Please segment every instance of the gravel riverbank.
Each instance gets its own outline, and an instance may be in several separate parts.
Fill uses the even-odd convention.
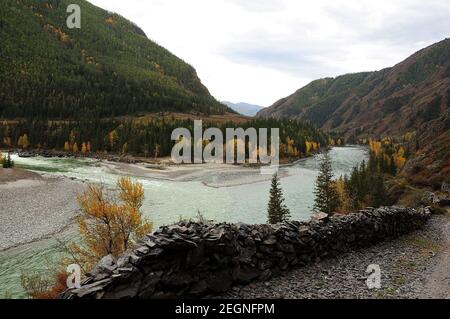
[[[19,169],[14,168],[6,169],[0,167],[0,185],[8,183],[10,183],[21,180],[42,180],[42,176],[37,173],[32,172],[30,171]]]
[[[324,260],[300,269],[291,271],[280,277],[264,282],[236,288],[218,298],[238,298],[251,299],[255,298],[314,299],[331,298],[335,299],[362,298],[450,298],[450,216],[433,216],[424,229],[398,239],[380,244],[367,249],[349,253],[336,258]],[[369,290],[366,283],[367,275],[366,270],[370,264],[378,264],[381,269],[381,289]]]
[[[73,222],[73,219],[77,216],[79,208],[76,199],[76,195],[83,190],[83,183],[60,177],[45,177],[11,180],[0,184],[0,251],[46,237],[59,232]]]

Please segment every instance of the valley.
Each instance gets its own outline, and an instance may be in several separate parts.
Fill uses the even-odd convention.
[[[108,296],[106,284],[124,278],[129,285],[121,291],[112,285],[112,296],[176,297],[195,296],[221,298],[446,298],[448,293],[450,170],[450,38],[413,42],[429,44],[391,67],[316,79],[268,107],[226,100],[265,102],[267,90],[286,93],[298,84],[338,70],[355,70],[349,58],[360,51],[336,50],[336,61],[322,62],[324,51],[332,51],[339,40],[312,44],[303,55],[293,49],[305,44],[295,38],[292,47],[282,41],[269,48],[272,38],[304,34],[277,19],[276,28],[265,34],[261,28],[216,35],[216,29],[200,30],[178,25],[184,19],[173,12],[160,25],[170,21],[174,26],[143,29],[125,17],[84,0],[2,0],[0,10],[0,298],[53,299],[66,290],[67,261],[86,266],[82,277],[89,279],[97,298]],[[270,151],[282,165],[273,175],[261,174],[267,149],[260,145],[262,136],[270,141]],[[367,265],[381,265],[383,288],[372,290],[365,284]],[[75,2],[81,8],[82,22],[79,29],[66,26],[67,7]],[[202,120],[203,129],[213,129],[216,133],[193,145],[189,133],[196,137],[195,120]],[[237,129],[257,132],[257,138],[232,136],[226,141],[217,137]],[[183,161],[176,161],[173,151],[178,143],[194,146],[183,153]],[[212,144],[217,164],[195,156],[208,147],[212,158]],[[144,29],[167,45],[176,55],[145,34]],[[272,150],[274,132],[279,132],[279,150]],[[365,54],[377,56],[376,61],[382,61],[382,50]],[[235,85],[241,77],[247,80],[246,88]],[[304,41],[317,31],[311,26]],[[181,56],[198,64],[198,71]],[[220,41],[236,39],[231,47]],[[85,296],[83,287],[72,296]],[[231,151],[229,159],[217,150]],[[207,65],[212,61],[216,64],[213,73]],[[180,128],[186,133],[173,136]],[[195,43],[196,36],[206,37]],[[263,37],[265,45],[256,43]],[[238,149],[244,158],[240,163]]]
[[[271,176],[261,175],[259,169],[212,164],[188,165],[158,170],[148,168],[143,164],[129,164],[105,162],[91,159],[39,158],[20,158],[13,156],[16,167],[33,171],[44,177],[41,181],[26,180],[14,187],[14,184],[0,184],[0,197],[2,204],[1,218],[3,221],[0,260],[0,281],[2,285],[0,296],[10,292],[15,297],[24,297],[20,283],[21,271],[40,271],[60,253],[60,246],[54,239],[70,240],[77,236],[73,221],[79,209],[75,197],[86,187],[87,183],[100,183],[109,188],[113,187],[118,177],[124,175],[133,177],[144,185],[145,199],[143,206],[144,215],[154,223],[154,227],[171,224],[183,219],[197,219],[199,211],[206,220],[249,223],[266,223],[266,208]],[[318,170],[318,163],[314,156],[281,168],[282,183],[287,199],[287,204],[292,212],[292,218],[296,220],[308,220],[311,215],[314,183]],[[336,174],[350,173],[352,168],[367,159],[367,149],[359,147],[333,148],[331,153]],[[22,201],[16,202],[14,194],[27,194]],[[21,220],[28,220],[27,224],[22,224]]]

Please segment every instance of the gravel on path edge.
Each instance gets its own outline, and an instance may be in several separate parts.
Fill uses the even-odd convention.
[[[228,292],[215,298],[244,299],[403,299],[430,298],[449,298],[450,280],[450,273],[449,269],[450,261],[449,243],[450,233],[450,217],[443,215],[431,217],[424,229],[412,233],[392,241],[387,241],[374,246],[345,254],[338,257],[324,260],[299,269],[290,271],[280,277],[274,278],[266,282],[254,283],[247,286],[235,287]],[[369,289],[366,282],[370,273],[366,273],[368,266],[374,264],[379,265],[381,272],[381,289]]]

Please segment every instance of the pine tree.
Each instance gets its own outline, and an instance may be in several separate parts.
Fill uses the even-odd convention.
[[[12,160],[9,151],[7,155],[5,158],[1,158],[0,163],[1,165],[2,163],[3,168],[12,168],[14,166],[14,162]]]
[[[314,194],[316,195],[315,199],[314,210],[330,214],[334,213],[339,206],[339,197],[334,185],[333,178],[333,174],[330,155],[329,155],[328,150],[324,155],[320,165],[320,170],[316,182]]]
[[[376,207],[378,207],[382,205],[386,202],[386,188],[384,182],[384,178],[382,174],[378,173],[372,177],[371,185],[372,185],[371,191],[372,199],[372,205]]]
[[[8,151],[6,163],[7,163],[7,168],[11,168],[14,167],[14,163],[11,158],[11,155]]]
[[[268,206],[268,224],[275,224],[289,220],[290,216],[290,212],[284,203],[284,199],[282,191],[277,173],[275,173],[272,178],[269,203]]]

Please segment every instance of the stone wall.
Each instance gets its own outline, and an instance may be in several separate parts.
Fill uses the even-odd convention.
[[[396,207],[389,208],[369,209],[345,216],[336,216],[319,221],[303,222],[292,221],[277,225],[215,224],[207,224],[192,222],[184,222],[168,227],[162,227],[152,235],[148,235],[138,248],[115,260],[110,256],[104,257],[83,282],[81,288],[67,291],[60,297],[65,298],[183,298],[200,297],[225,291],[234,285],[266,280],[291,268],[300,267],[312,262],[358,248],[369,246],[384,240],[396,237],[422,227],[431,215],[427,208],[411,209]]]

